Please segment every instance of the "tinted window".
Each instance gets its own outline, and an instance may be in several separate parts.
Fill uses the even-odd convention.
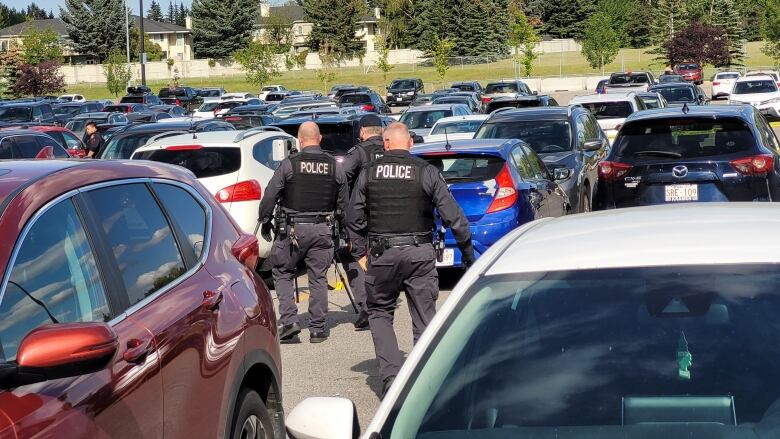
[[[273,149],[272,144],[275,139],[286,139],[283,137],[274,137],[265,139],[255,144],[252,151],[253,157],[256,161],[269,168],[276,170],[279,166],[281,162],[273,161]]]
[[[598,119],[626,118],[634,111],[630,102],[624,101],[620,101],[616,102],[602,102],[582,103],[578,104],[587,109]]]
[[[495,83],[493,84],[488,84],[485,90],[485,94],[510,93],[518,93],[518,88],[516,83]]]
[[[65,143],[65,147],[68,149],[79,149],[83,146],[78,138],[74,135],[70,133],[66,132],[62,132],[61,135],[63,136]]]
[[[648,109],[653,109],[660,108],[660,101],[661,100],[656,97],[650,97],[644,96],[641,98],[645,105]]]
[[[610,78],[610,84],[645,84],[650,82],[649,78],[647,74],[613,74]]]
[[[716,79],[737,79],[741,76],[737,73],[720,73],[715,76]]]
[[[528,160],[522,147],[519,146],[512,150],[511,156],[516,168],[522,179],[527,181],[534,179],[534,173],[532,168]]]
[[[108,142],[101,153],[99,158],[108,159],[129,159],[135,151],[146,143],[150,137],[159,133],[143,133],[143,134],[128,136],[112,137]]]
[[[435,122],[444,117],[449,117],[453,115],[452,110],[433,110],[431,111],[412,111],[414,112],[406,111],[400,118],[400,122],[406,124],[409,129],[421,129],[432,128]]]
[[[466,91],[470,92],[477,91],[473,85],[467,84],[457,84],[452,87],[452,88],[456,88],[462,91]]]
[[[398,81],[393,81],[390,86],[391,89],[412,89],[416,88],[417,84],[416,81],[412,80],[396,80]]]
[[[66,200],[49,209],[33,224],[21,245],[0,305],[0,342],[2,346],[2,360],[9,361],[15,359],[20,340],[34,328],[53,322],[47,311],[59,322],[96,321],[109,321],[111,314],[94,257],[81,222],[71,201]],[[43,303],[38,305],[30,296]]]
[[[35,136],[41,148],[51,147],[54,157],[61,158],[68,158],[69,154],[65,150],[63,146],[54,139],[48,136]]]
[[[661,87],[663,88],[653,89],[653,91],[658,93],[662,95],[668,102],[692,102],[696,100],[696,95],[693,89],[689,87]]]
[[[187,97],[187,94],[185,89],[176,89],[172,90],[168,89],[162,89],[159,93],[159,98],[176,97]]]
[[[13,141],[9,138],[4,138],[0,143],[0,159],[10,159],[14,158],[13,145]]]
[[[488,122],[481,126],[475,135],[475,138],[519,139],[525,141],[538,153],[549,153],[567,151],[572,149],[569,123],[564,120],[549,120],[543,121],[531,120],[526,121]]]
[[[200,106],[197,111],[200,112],[210,112],[215,110],[220,104],[219,102],[208,102],[210,103],[205,103]]]
[[[121,97],[120,103],[144,103],[144,96],[127,96],[122,98]]]
[[[694,70],[699,68],[700,67],[696,64],[682,64],[678,65],[678,67],[679,70]]]
[[[41,147],[34,136],[14,136],[13,140],[16,146],[16,151],[21,155],[17,158],[35,158],[40,151]]]
[[[79,113],[80,107],[76,106],[59,106],[55,108],[55,114],[60,115],[71,115]]]
[[[138,160],[149,160],[177,165],[186,168],[193,172],[197,178],[207,178],[236,172],[240,168],[241,160],[240,148],[232,147],[205,147],[200,149],[186,150],[164,150],[166,149],[145,151],[132,157]]]
[[[456,154],[449,156],[422,156],[426,161],[435,166],[440,170],[447,183],[487,181],[495,178],[501,170],[505,162],[501,157],[479,155],[479,156]]]
[[[127,113],[129,110],[129,106],[121,105],[113,105],[109,106],[106,106],[103,110],[103,111],[108,112],[116,112]]]
[[[32,108],[28,107],[9,106],[7,107],[0,107],[0,121],[13,122],[13,121],[24,122],[32,120]]]
[[[204,97],[220,97],[221,95],[221,91],[219,90],[200,90],[198,93],[199,96]]]
[[[203,252],[204,241],[206,232],[206,223],[207,219],[206,212],[201,204],[187,191],[179,187],[172,185],[155,183],[154,186],[157,194],[169,213],[185,235],[189,243],[192,247],[197,258],[200,258]]]
[[[635,161],[640,160],[676,160],[682,158],[694,158],[733,154],[751,151],[755,148],[755,141],[749,127],[741,120],[734,118],[695,118],[691,117],[677,120],[651,120],[634,122],[623,126],[614,146],[615,158],[620,161],[625,160]]]
[[[371,96],[364,94],[348,94],[350,95],[345,95],[340,98],[339,102],[342,104],[358,104],[371,103]]]
[[[498,109],[503,108],[526,108],[537,107],[541,105],[541,100],[536,98],[531,99],[523,99],[517,100],[513,99],[501,100],[494,100],[489,103],[486,109],[486,113],[491,113]]]
[[[186,270],[169,225],[152,195],[144,184],[128,184],[89,191],[86,195],[91,202],[111,246],[130,300],[130,305],[137,303],[183,274]]]
[[[777,85],[774,81],[768,80],[752,80],[750,81],[737,82],[734,87],[733,94],[741,94],[764,93],[772,93],[778,91]],[[1,113],[0,118],[2,118]]]
[[[41,106],[42,116],[45,118],[49,119],[53,117],[54,117],[54,113],[50,106],[46,105],[42,105],[44,106]]]

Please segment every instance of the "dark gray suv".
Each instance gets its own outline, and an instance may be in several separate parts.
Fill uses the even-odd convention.
[[[386,102],[388,106],[399,105],[409,105],[416,98],[418,94],[422,93],[424,89],[424,85],[422,80],[418,78],[407,78],[403,79],[395,79],[387,88]]]

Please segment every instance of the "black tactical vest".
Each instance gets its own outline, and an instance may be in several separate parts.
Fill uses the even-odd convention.
[[[335,212],[338,187],[336,176],[336,160],[330,155],[326,153],[308,153],[304,152],[290,157],[293,170],[293,178],[285,183],[285,194],[282,201],[282,206],[295,211],[308,213],[323,212]]]
[[[372,138],[361,144],[364,152],[365,163],[369,163],[376,160],[384,155],[385,151],[383,142],[381,138],[376,141]]]
[[[366,191],[368,214],[368,232],[373,234],[401,235],[430,233],[434,226],[432,199],[423,192],[423,170],[428,165],[425,161],[411,156],[403,157],[384,155],[371,163],[368,168]]]

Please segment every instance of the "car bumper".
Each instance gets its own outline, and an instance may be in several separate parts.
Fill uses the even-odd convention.
[[[396,95],[389,95],[385,97],[386,104],[389,105],[408,104],[412,102],[415,98],[414,94],[409,96],[404,95],[400,96]]]
[[[472,243],[476,258],[488,250],[490,246],[499,240],[504,236],[519,226],[518,215],[518,210],[516,207],[504,211],[485,215],[481,220],[471,223],[470,227],[472,238]],[[462,255],[452,234],[449,230],[445,239],[445,251],[453,251],[453,255],[452,264],[447,264],[437,263],[437,267],[442,268],[457,268],[462,266]]]
[[[780,118],[780,102],[775,104],[770,104],[758,105],[754,106],[759,110],[759,112],[763,115],[767,117]]]

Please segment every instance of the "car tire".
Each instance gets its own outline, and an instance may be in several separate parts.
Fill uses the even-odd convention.
[[[579,200],[578,213],[587,213],[592,211],[592,206],[589,192],[586,187],[586,191],[581,195]]]
[[[234,415],[231,439],[274,439],[274,435],[273,424],[269,413],[258,393],[252,389],[244,388],[239,394],[237,406],[238,408]]]

